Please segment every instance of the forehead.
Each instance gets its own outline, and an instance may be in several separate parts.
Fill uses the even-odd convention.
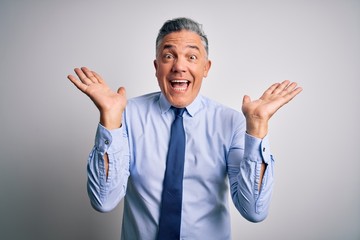
[[[193,47],[195,47],[194,46],[200,50],[205,50],[205,49],[202,43],[201,38],[197,33],[191,31],[183,30],[182,31],[174,32],[168,34],[164,37],[162,42],[160,46],[161,49],[172,47],[176,48]]]

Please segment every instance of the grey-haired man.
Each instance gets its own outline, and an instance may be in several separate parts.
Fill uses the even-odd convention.
[[[242,112],[233,110],[199,94],[203,78],[207,76],[212,64],[208,57],[208,40],[199,24],[189,18],[178,18],[164,22],[156,41],[156,58],[154,62],[157,80],[161,91],[127,100],[124,87],[119,88],[116,93],[110,89],[100,75],[84,67],[75,69],[78,78],[71,75],[67,76],[80,90],[90,97],[100,111],[100,122],[98,126],[94,147],[90,154],[88,165],[88,192],[93,208],[103,212],[110,211],[124,198],[124,211],[122,231],[122,239],[159,239],[162,200],[171,126],[175,116],[172,108],[186,108],[182,118],[185,135],[185,153],[183,171],[181,217],[179,229],[175,239],[231,239],[230,221],[227,195],[230,188],[232,201],[241,214],[250,221],[255,222],[262,221],[268,214],[273,182],[273,161],[268,142],[268,121],[277,110],[296,96],[302,89],[297,84],[286,81],[271,85],[258,100],[251,100],[248,95],[243,98]]]

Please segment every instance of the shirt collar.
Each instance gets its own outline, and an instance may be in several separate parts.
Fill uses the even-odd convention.
[[[202,99],[203,97],[199,94],[194,100],[191,104],[186,107],[187,113],[192,117],[198,112],[202,109]],[[163,93],[160,93],[159,102],[160,109],[161,113],[162,114],[166,113],[171,107],[171,105],[166,98]]]

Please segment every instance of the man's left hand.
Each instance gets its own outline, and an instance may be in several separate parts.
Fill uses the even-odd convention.
[[[250,97],[246,95],[244,96],[243,101],[242,110],[246,118],[247,133],[255,137],[260,138],[264,138],[268,131],[268,121],[275,113],[279,109],[284,105],[290,101],[303,90],[301,87],[297,87],[297,83],[286,80],[281,83],[274,84],[267,89],[259,99],[252,101]]]

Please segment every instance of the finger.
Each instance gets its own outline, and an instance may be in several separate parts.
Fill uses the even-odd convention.
[[[247,103],[251,102],[251,98],[247,95],[244,95],[242,103],[243,105]]]
[[[83,71],[87,78],[89,78],[92,82],[93,83],[99,83],[98,79],[96,77],[93,73],[93,71],[91,71],[86,67],[82,67],[81,70]]]
[[[273,93],[276,88],[281,84],[279,83],[275,83],[271,85],[263,94],[261,98],[265,97]]]
[[[87,84],[85,85],[89,85],[93,83],[93,81],[89,78],[88,78],[83,70],[83,68],[79,69],[80,68],[75,68],[74,70],[77,75],[82,83]]]
[[[290,101],[296,96],[303,90],[301,87],[298,87],[294,89],[287,94],[288,95],[283,96],[284,99],[285,97],[285,102],[288,103]]]
[[[277,94],[281,96],[284,96],[290,93],[297,87],[297,83],[295,82],[291,82],[293,83],[289,83],[284,89],[281,90],[283,91],[278,92],[273,93],[276,94]]]
[[[126,97],[126,91],[124,87],[120,87],[119,89],[118,87],[117,93],[125,97]]]
[[[81,81],[80,81],[75,77],[72,75],[68,75],[68,77],[67,77],[77,88],[83,92],[85,92],[85,91],[88,86]]]
[[[304,88],[298,87],[296,88],[289,93],[290,99],[291,100],[292,99],[300,93],[303,89]]]
[[[101,76],[94,71],[92,71],[92,73],[96,78],[99,83],[104,83],[105,82]]]
[[[290,82],[289,80],[286,80],[284,81],[276,87],[272,93],[273,94],[279,94],[285,89],[286,89]]]

